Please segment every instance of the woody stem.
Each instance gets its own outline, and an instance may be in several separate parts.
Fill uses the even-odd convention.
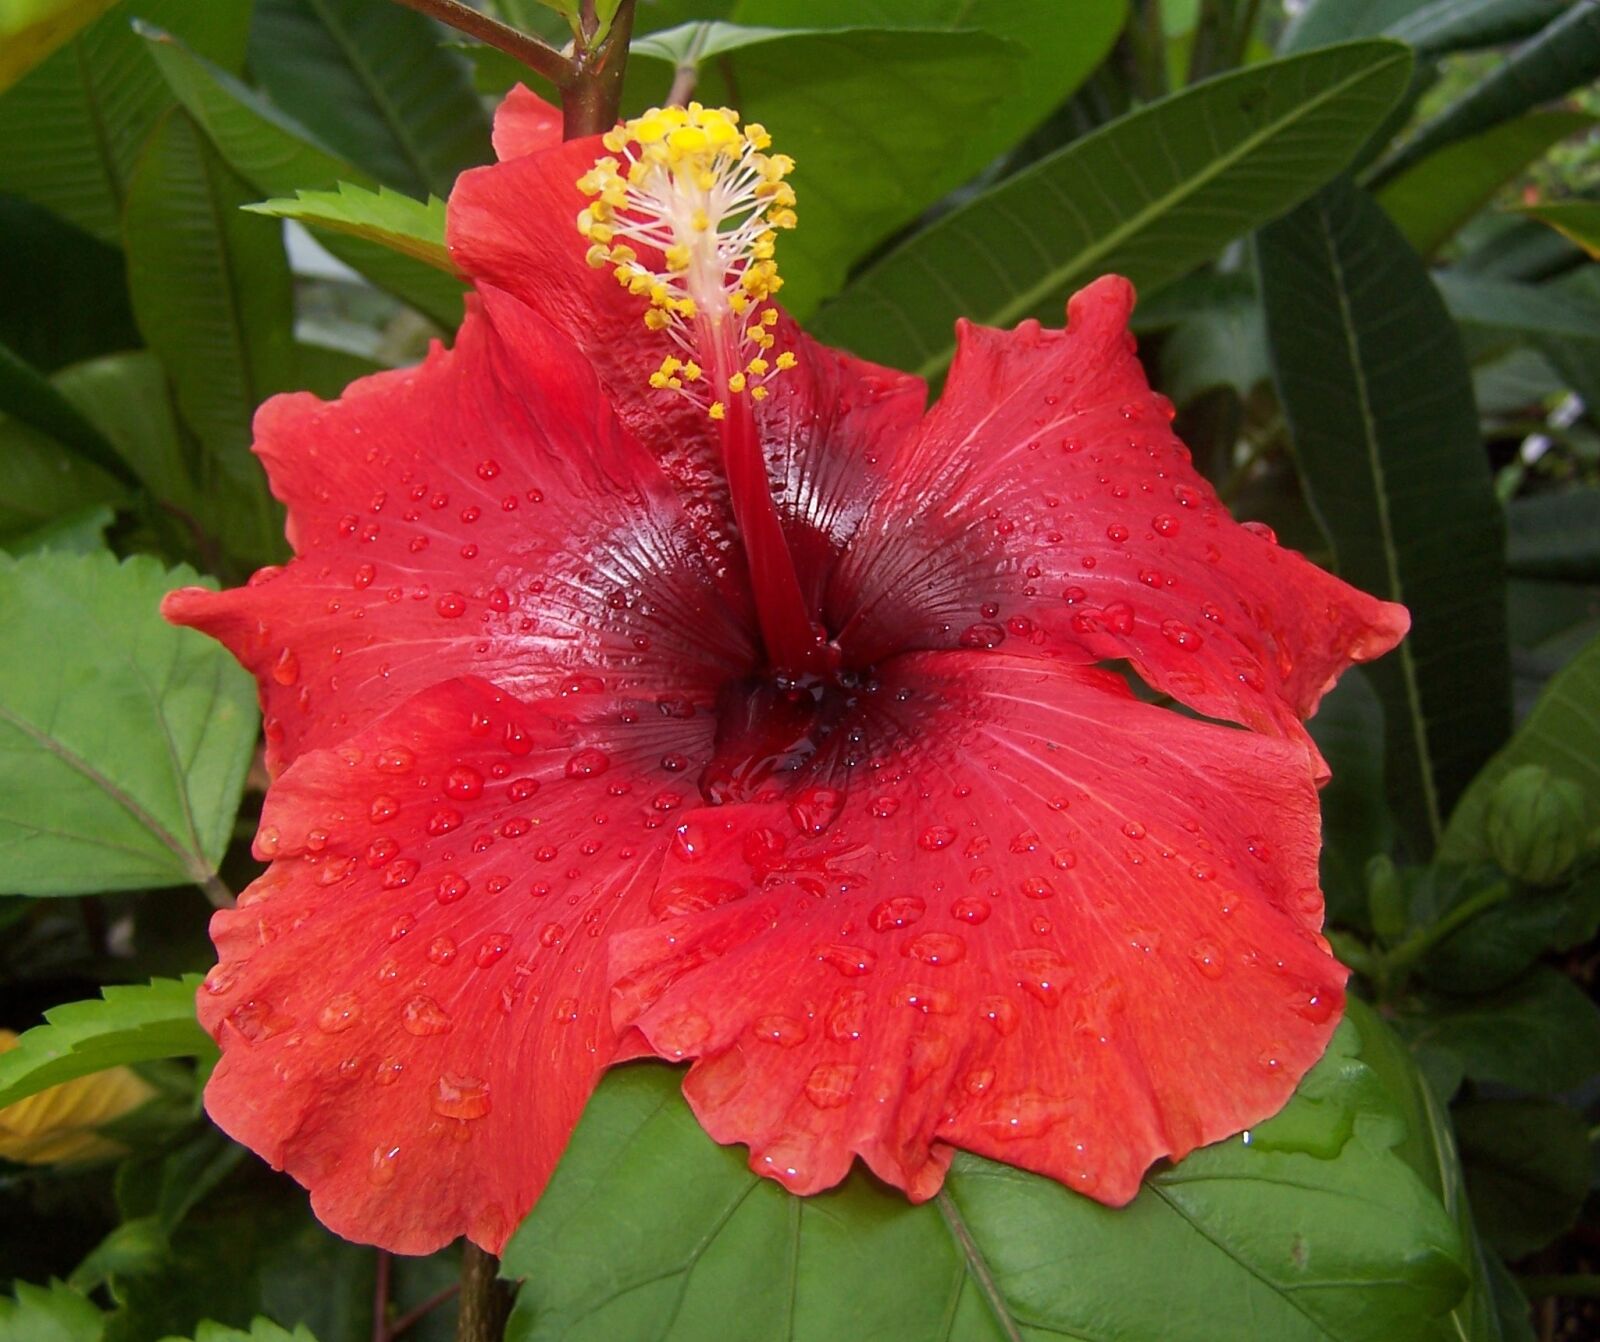
[[[588,37],[580,40],[574,76],[562,87],[563,137],[568,140],[606,131],[617,122],[636,0],[621,0],[612,20],[610,29],[602,41],[592,45]],[[597,22],[593,0],[584,0],[581,25],[585,34],[593,34]]]
[[[513,1299],[511,1287],[497,1277],[499,1259],[469,1241],[464,1244],[460,1277],[460,1301],[455,1342],[501,1342]]]
[[[456,0],[394,0],[398,4],[414,9],[509,55],[559,87],[564,88],[579,72],[578,64],[541,40],[498,21]]]

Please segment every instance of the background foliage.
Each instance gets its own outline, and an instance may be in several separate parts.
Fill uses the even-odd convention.
[[[630,1065],[600,1087],[551,1188],[507,1250],[515,1339],[956,1338],[1520,1340],[1571,1335],[1599,1290],[1594,1145],[1599,1130],[1600,489],[1600,0],[637,0],[624,109],[661,102],[676,77],[764,122],[795,159],[806,224],[785,247],[786,300],[825,339],[938,380],[952,355],[951,321],[1057,320],[1069,292],[1107,269],[1137,282],[1142,354],[1202,467],[1235,510],[1415,616],[1402,651],[1343,681],[1311,725],[1330,763],[1324,868],[1333,938],[1364,996],[1288,1109],[1251,1133],[1153,1173],[1131,1209],[1113,1212],[1041,1178],[963,1155],[936,1201],[914,1209],[860,1173],[833,1194],[796,1201],[703,1136],[664,1065]],[[252,685],[219,647],[159,621],[159,594],[197,577],[233,584],[285,554],[281,514],[248,450],[253,407],[287,388],[333,395],[355,375],[412,360],[459,319],[462,291],[443,246],[444,200],[458,171],[489,159],[489,109],[528,70],[386,0],[16,0],[0,5],[0,887],[0,1024],[29,1032],[0,1059],[0,1287],[0,1342],[447,1338],[456,1255],[397,1261],[322,1232],[299,1193],[206,1125],[197,1100],[214,1048],[192,1020],[193,976],[210,964],[205,915],[254,875],[248,847],[263,787]],[[30,1159],[22,1105],[60,1083],[132,1067],[141,1082],[89,1160]],[[480,9],[563,44],[577,0],[483,0]]]

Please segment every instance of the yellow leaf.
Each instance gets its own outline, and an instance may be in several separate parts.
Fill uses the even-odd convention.
[[[9,87],[108,8],[114,0],[0,0],[0,92]]]
[[[124,1146],[101,1135],[98,1129],[134,1110],[154,1096],[154,1088],[128,1067],[118,1066],[54,1086],[0,1110],[0,1157],[24,1164],[67,1163],[106,1158],[124,1153]],[[17,1045],[18,1035],[8,1030],[0,1030],[0,1054]]]

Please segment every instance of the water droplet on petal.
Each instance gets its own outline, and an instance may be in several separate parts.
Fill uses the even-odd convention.
[[[787,1049],[796,1047],[808,1038],[808,1031],[804,1022],[794,1017],[776,1013],[758,1017],[752,1024],[752,1031],[759,1040]]]
[[[893,897],[878,904],[869,914],[868,923],[875,931],[883,932],[906,927],[920,920],[926,910],[925,901],[916,895]]]
[[[934,825],[923,830],[918,839],[919,846],[928,851],[939,851],[954,842],[957,836],[955,829],[942,825]]]
[[[968,626],[959,637],[960,646],[973,649],[990,649],[1000,646],[1006,639],[1006,630],[995,623],[981,622]]]
[[[1035,948],[1012,953],[1009,960],[1021,987],[1044,1006],[1053,1007],[1059,1004],[1070,968],[1058,954],[1047,949]]]
[[[876,964],[877,956],[873,951],[843,943],[825,943],[812,947],[812,954],[814,958],[824,963],[845,977],[858,977],[870,973]]]
[[[448,592],[441,595],[434,605],[439,616],[446,619],[455,619],[461,617],[467,609],[466,599],[459,593],[453,592]]]
[[[397,1173],[400,1150],[398,1146],[379,1145],[372,1150],[369,1160],[368,1179],[374,1186],[382,1187],[392,1183]]]
[[[826,831],[836,820],[845,801],[845,794],[838,789],[818,786],[806,789],[796,796],[789,809],[791,821],[801,833],[814,836],[819,835]]]
[[[1190,958],[1204,977],[1216,979],[1222,976],[1226,968],[1222,951],[1216,942],[1209,939],[1201,939],[1196,941],[1190,950]]]
[[[1186,651],[1194,652],[1199,650],[1203,641],[1200,635],[1186,624],[1174,619],[1163,620],[1161,631],[1166,640],[1174,646]]]
[[[491,1111],[489,1083],[475,1077],[452,1072],[439,1076],[430,1099],[432,1111],[442,1117],[466,1121],[482,1118]]]
[[[379,771],[394,774],[409,772],[415,764],[415,758],[413,752],[403,746],[393,746],[378,752],[374,759],[374,765]]]
[[[987,900],[976,896],[965,896],[955,901],[951,908],[952,916],[971,925],[979,925],[991,916],[991,907]]]
[[[858,1067],[848,1064],[824,1063],[815,1067],[807,1078],[804,1088],[807,1099],[819,1109],[832,1109],[843,1105],[848,1099],[859,1071]]]
[[[484,781],[481,773],[475,768],[465,765],[458,765],[447,773],[444,786],[447,794],[455,799],[468,800],[475,799],[481,795]]]
[[[353,1027],[358,1021],[360,1014],[359,1000],[352,993],[343,993],[330,998],[319,1013],[318,1020],[319,1029],[328,1034],[341,1033]]]
[[[287,687],[296,683],[300,675],[300,665],[297,655],[289,648],[285,646],[272,668],[272,677],[279,685]]]
[[[452,1022],[450,1016],[433,998],[419,994],[407,1001],[402,1009],[401,1022],[404,1029],[412,1035],[423,1037],[443,1034],[451,1030]]]
[[[930,931],[917,935],[906,942],[902,950],[902,954],[932,966],[949,966],[965,958],[967,948],[963,938],[953,933]]]
[[[457,958],[458,950],[456,942],[448,936],[439,936],[430,945],[427,952],[429,961],[437,965],[447,965]]]
[[[597,749],[586,749],[577,752],[568,759],[565,770],[567,776],[571,778],[585,778],[596,777],[606,772],[610,765],[609,755]]]

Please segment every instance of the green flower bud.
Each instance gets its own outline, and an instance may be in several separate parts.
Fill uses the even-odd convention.
[[[1493,858],[1505,872],[1533,885],[1553,884],[1565,874],[1583,849],[1585,838],[1584,793],[1576,783],[1558,777],[1542,766],[1533,764],[1516,767],[1501,779],[1490,799],[1486,815],[1486,836]]]
[[[1368,910],[1373,930],[1382,941],[1391,944],[1399,940],[1406,930],[1408,918],[1408,899],[1393,861],[1385,854],[1377,854],[1369,860],[1365,872],[1368,897]]]

